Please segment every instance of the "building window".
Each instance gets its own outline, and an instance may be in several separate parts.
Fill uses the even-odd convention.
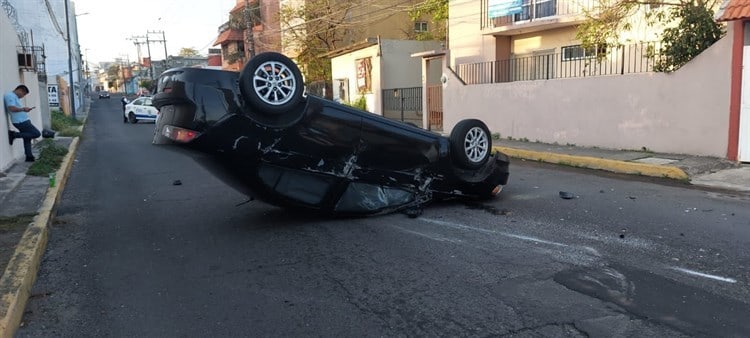
[[[427,32],[428,30],[428,23],[424,21],[418,21],[414,23],[414,26],[415,32]]]
[[[562,61],[570,61],[590,58],[594,58],[606,52],[606,48],[602,47],[594,48],[595,47],[584,48],[580,45],[576,45],[572,46],[566,46],[561,48]]]

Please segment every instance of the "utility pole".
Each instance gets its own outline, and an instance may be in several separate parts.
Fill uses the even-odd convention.
[[[67,43],[68,61],[69,82],[68,89],[68,98],[70,105],[71,113],[71,117],[75,119],[76,115],[74,97],[74,90],[72,61],[71,42],[69,16],[69,6],[68,4],[69,0],[64,0],[65,10]]]
[[[246,35],[246,40],[248,52],[248,60],[255,56],[254,36],[253,29],[253,24],[251,18],[251,9],[248,0],[245,0],[245,9],[244,9],[246,29],[247,30]],[[255,0],[258,1],[260,0]]]
[[[147,43],[141,40],[145,38],[145,36],[132,36],[129,38],[126,39],[128,40],[132,40],[137,49],[138,63],[141,64],[142,62],[141,45]]]
[[[164,61],[164,65],[165,71],[168,67],[168,55],[166,41],[165,36],[165,32],[163,31],[148,31],[147,34],[158,34],[160,33],[162,37],[161,40],[152,40],[150,41],[163,43],[164,47],[164,53],[165,57]]]
[[[146,34],[146,41],[147,49],[149,60],[149,66],[150,74],[149,78],[154,80],[153,61],[150,51],[150,43],[148,34]]]

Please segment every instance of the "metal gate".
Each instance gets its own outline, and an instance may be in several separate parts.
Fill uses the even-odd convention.
[[[405,122],[412,123],[422,128],[422,87],[411,87],[405,88],[386,89],[382,90],[382,108],[383,116],[390,119]]]
[[[443,110],[442,89],[442,85],[431,85],[433,86],[428,86],[427,91],[428,121],[429,123],[428,130],[439,131],[443,131]]]

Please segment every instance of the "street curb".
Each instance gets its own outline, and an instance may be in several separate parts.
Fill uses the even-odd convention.
[[[499,146],[493,146],[493,150],[500,151],[511,157],[522,159],[583,168],[603,170],[618,173],[630,174],[674,179],[688,181],[689,177],[683,170],[677,167],[665,165],[657,165],[642,163],[615,160],[584,156],[580,156],[533,151]]]
[[[55,174],[57,182],[54,187],[50,187],[47,191],[46,196],[33,221],[24,233],[0,280],[0,319],[0,338],[13,337],[20,324],[26,304],[31,293],[31,289],[35,281],[41,261],[47,245],[49,227],[53,213],[61,196],[73,163],[79,143],[79,137],[75,137],[69,146],[68,151],[62,162],[61,166]]]

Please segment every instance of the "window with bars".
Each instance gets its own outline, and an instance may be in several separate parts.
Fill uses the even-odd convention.
[[[428,23],[424,21],[418,21],[414,23],[414,28],[415,32],[427,32],[428,30]]]

